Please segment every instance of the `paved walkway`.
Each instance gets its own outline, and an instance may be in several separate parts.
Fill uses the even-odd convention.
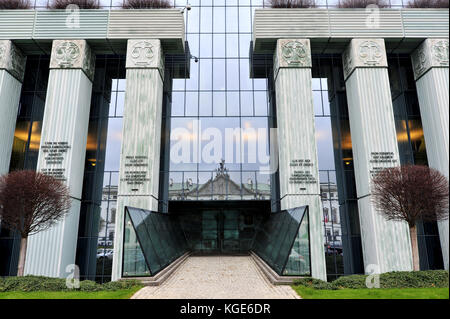
[[[152,287],[145,287],[137,292],[132,298],[135,299],[287,299],[300,298],[290,286],[276,286],[271,284],[249,256],[191,256],[176,270],[174,274],[160,286]]]

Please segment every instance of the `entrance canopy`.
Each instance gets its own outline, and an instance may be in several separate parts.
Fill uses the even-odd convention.
[[[304,206],[275,213],[264,214],[254,209],[233,209],[229,207],[201,208],[195,211],[186,210],[186,213],[163,214],[152,211],[129,207],[125,207],[125,237],[124,244],[123,277],[153,276],[176,260],[186,252],[197,254],[248,254],[251,250],[261,257],[278,275],[305,276],[311,276],[308,206]]]

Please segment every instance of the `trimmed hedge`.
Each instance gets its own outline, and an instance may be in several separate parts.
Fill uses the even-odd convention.
[[[70,291],[74,290],[89,291],[111,291],[127,289],[137,286],[143,286],[138,280],[121,280],[113,282],[109,282],[104,284],[99,284],[93,281],[88,280],[80,281],[80,288],[76,289],[69,289],[66,285],[66,279],[45,277],[41,276],[33,276],[18,277],[12,277],[0,278],[0,292],[19,291],[27,292],[38,291]]]
[[[394,272],[384,273],[380,275],[380,288],[444,288],[449,287],[449,272],[445,270],[426,270],[428,271]],[[318,289],[326,289],[330,290],[343,289],[363,289],[367,288],[365,282],[368,275],[351,275],[347,276],[343,276],[331,282],[326,282],[318,279],[308,278],[303,278],[295,281],[293,285],[303,286]]]

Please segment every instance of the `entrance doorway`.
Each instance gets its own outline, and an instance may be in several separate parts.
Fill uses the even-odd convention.
[[[229,201],[197,202],[171,202],[169,212],[178,216],[181,227],[184,232],[190,248],[194,254],[209,255],[238,255],[247,254],[252,247],[258,226],[261,222],[270,212],[270,201],[253,201],[249,202],[245,201],[233,202]]]

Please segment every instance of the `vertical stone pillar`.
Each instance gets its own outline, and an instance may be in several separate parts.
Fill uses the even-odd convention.
[[[423,129],[429,166],[439,171],[448,178],[449,176],[449,39],[426,39],[412,55],[412,60],[420,108]],[[439,232],[445,270],[449,270],[449,223],[448,220],[438,222]]]
[[[128,40],[126,63],[126,87],[122,137],[122,142],[117,205],[112,280],[121,279],[122,273],[124,218],[124,211],[126,206],[158,211],[159,174],[162,114],[164,69],[163,54],[160,40]]]
[[[323,239],[322,208],[320,194],[320,188],[318,168],[318,159],[315,132],[315,123],[312,90],[311,58],[310,41],[306,39],[279,39],[277,45],[274,60],[274,77],[277,111],[278,132],[279,148],[279,172],[281,208],[286,209],[307,205],[309,206],[311,267],[312,276],[319,279],[326,280],[326,270]]]
[[[20,97],[26,62],[26,58],[16,46],[9,40],[0,40],[0,175],[8,173],[13,144],[15,127],[19,104]]]
[[[364,264],[367,273],[367,266],[375,264],[380,272],[412,270],[412,256],[407,223],[387,221],[375,208],[371,200],[371,179],[376,172],[383,169],[400,165],[399,155],[388,74],[384,39],[353,39],[343,55],[344,73],[346,84],[349,117],[353,151],[356,183],[360,221]]]
[[[51,53],[50,70],[37,168],[41,172],[62,180],[69,186],[72,199],[72,205],[69,213],[64,219],[49,229],[31,236],[29,242],[25,270],[25,274],[41,275],[53,277],[65,277],[67,266],[75,263],[78,229],[81,199],[90,108],[95,57],[85,40],[54,40]]]

